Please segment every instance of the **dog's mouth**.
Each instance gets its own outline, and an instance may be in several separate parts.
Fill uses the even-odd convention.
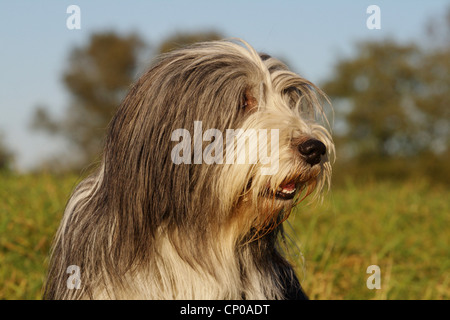
[[[288,182],[288,183],[280,185],[275,192],[275,197],[278,199],[285,200],[289,200],[294,198],[296,194],[297,190],[297,185],[293,182]]]
[[[268,185],[264,192],[263,191],[263,196],[271,198],[274,198],[278,200],[290,200],[294,198],[296,196],[297,192],[300,188],[300,184],[293,181],[288,181],[290,182],[281,183],[276,190],[274,190]]]
[[[306,186],[308,186],[311,181],[313,181],[316,175],[301,175],[287,178],[277,186],[272,185],[268,182],[262,195],[263,196],[271,198],[275,198],[277,200],[291,200],[295,198]]]
[[[258,196],[282,201],[286,201],[294,199],[295,197],[305,189],[316,176],[304,175],[287,178],[279,184],[274,186],[269,180],[258,194],[260,195]],[[251,188],[252,183],[252,179],[250,179],[247,185],[247,190]]]

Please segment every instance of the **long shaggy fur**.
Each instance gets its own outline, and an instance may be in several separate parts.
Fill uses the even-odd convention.
[[[45,291],[45,299],[278,299],[305,298],[292,267],[283,256],[281,248],[284,238],[282,224],[294,206],[311,193],[318,195],[325,185],[329,184],[331,173],[329,158],[334,149],[321,105],[322,92],[316,86],[292,72],[281,62],[265,54],[259,54],[243,41],[218,41],[198,44],[162,55],[131,89],[110,124],[101,164],[95,173],[80,183],[71,195],[53,245]],[[182,128],[194,133],[194,121],[202,121],[203,131],[213,127],[224,133],[229,129],[278,129],[280,141],[270,140],[267,144],[277,143],[279,152],[269,156],[280,164],[274,175],[261,175],[262,163],[229,164],[224,162],[215,164],[174,164],[170,154],[177,143],[170,138],[174,130]],[[298,144],[312,138],[319,140],[327,147],[327,153],[316,166],[308,165],[298,151]],[[295,182],[298,190],[294,200],[280,200],[275,195],[278,187],[290,181]],[[80,267],[80,289],[70,289],[67,285],[69,275],[66,270],[71,264]],[[246,151],[233,146],[235,154],[258,152],[248,145]],[[224,147],[224,156],[231,149]],[[203,141],[203,148],[209,144]]]

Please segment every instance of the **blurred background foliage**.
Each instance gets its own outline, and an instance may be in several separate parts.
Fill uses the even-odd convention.
[[[11,171],[13,166],[12,164],[14,160],[14,155],[12,151],[8,148],[4,141],[4,136],[2,132],[0,132],[0,173],[2,172]]]
[[[450,40],[450,13],[443,20],[435,19],[424,26],[427,36],[427,43],[397,43],[393,38],[380,41],[362,41],[355,44],[356,54],[349,58],[338,60],[330,78],[318,84],[330,97],[334,108],[333,127],[337,151],[334,180],[336,184],[350,176],[384,179],[403,179],[425,177],[435,182],[447,184],[450,180],[450,168],[447,164],[450,154],[449,143],[450,129]],[[61,77],[63,83],[70,96],[64,117],[55,118],[44,105],[37,106],[31,120],[31,129],[66,138],[74,153],[68,157],[54,157],[41,165],[42,169],[60,172],[78,170],[99,159],[107,126],[112,116],[132,84],[149,63],[151,57],[195,42],[221,39],[227,36],[216,31],[174,34],[155,46],[145,43],[137,33],[123,35],[110,31],[90,35],[90,41],[83,47],[73,48],[69,53],[67,67]],[[0,144],[0,168],[10,168],[14,158],[4,145]]]
[[[50,134],[64,136],[74,149],[73,156],[69,161],[64,161],[65,165],[59,170],[67,170],[83,166],[95,160],[101,151],[102,142],[105,135],[107,126],[115,111],[126,94],[135,76],[140,51],[145,47],[144,43],[137,34],[133,34],[122,36],[113,32],[92,34],[87,47],[75,48],[70,52],[68,60],[68,67],[62,76],[62,80],[71,97],[66,113],[62,119],[54,119],[44,106],[37,107],[31,126],[37,130],[43,130]]]
[[[448,163],[450,152],[448,145],[450,133],[450,97],[448,91],[450,87],[450,46],[442,49],[425,50],[413,44],[398,44],[391,40],[380,42],[371,42],[359,43],[357,49],[357,57],[351,60],[338,61],[334,76],[323,85],[324,90],[334,102],[337,125],[335,135],[338,148],[338,173],[354,175],[372,175],[378,178],[403,179],[425,175],[432,180],[447,183],[450,177],[450,170]]]

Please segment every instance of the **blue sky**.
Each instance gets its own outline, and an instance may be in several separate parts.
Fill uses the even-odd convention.
[[[402,41],[421,41],[424,36],[424,28],[427,21],[442,16],[450,4],[450,0],[421,1],[417,0],[375,1],[340,0],[296,1],[202,1],[122,0],[70,1],[54,0],[31,1],[20,0],[12,1],[1,0],[0,5],[0,131],[5,137],[6,143],[16,155],[18,168],[24,170],[31,168],[37,163],[63,150],[68,151],[63,141],[29,130],[29,124],[36,105],[45,105],[56,115],[62,115],[67,106],[69,97],[61,82],[61,75],[67,63],[68,54],[73,47],[86,44],[91,33],[103,30],[114,30],[121,33],[138,32],[146,42],[155,46],[166,37],[177,32],[203,31],[212,29],[220,32],[226,36],[243,38],[258,50],[285,59],[297,73],[319,84],[332,74],[334,65],[340,58],[352,55],[356,41],[379,40],[389,37]],[[81,30],[70,30],[66,28],[67,6],[77,4],[81,10]],[[367,7],[374,4],[381,8],[381,30],[370,30],[366,27]]]

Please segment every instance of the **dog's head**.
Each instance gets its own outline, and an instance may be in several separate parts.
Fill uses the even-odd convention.
[[[222,225],[232,220],[237,221],[240,228],[261,230],[269,226],[274,226],[287,217],[292,207],[314,191],[318,194],[330,181],[331,172],[330,157],[335,151],[321,102],[324,95],[315,85],[292,72],[281,61],[264,54],[259,54],[245,42],[216,41],[198,44],[163,55],[146,74],[142,76],[130,92],[112,122],[105,152],[105,176],[118,175],[125,179],[125,190],[143,195],[137,200],[142,201],[143,211],[151,212],[150,220],[153,225],[200,226]]]

